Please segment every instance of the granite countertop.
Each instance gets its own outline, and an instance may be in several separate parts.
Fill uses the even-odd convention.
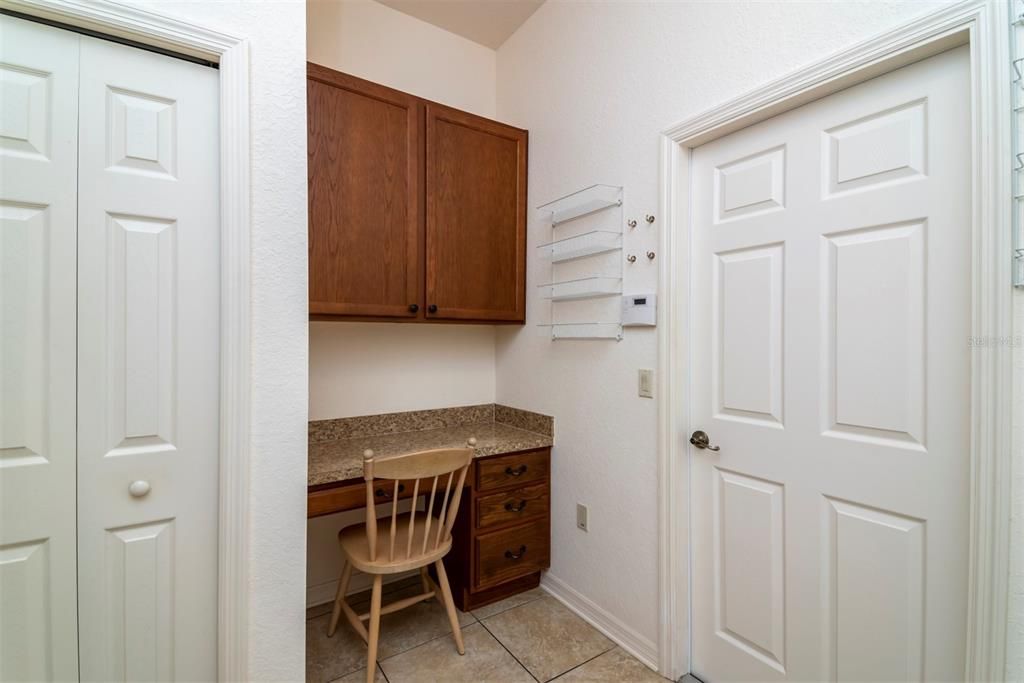
[[[319,486],[363,477],[363,450],[372,449],[378,458],[427,449],[465,446],[471,436],[477,440],[475,457],[480,457],[553,446],[553,422],[550,417],[506,407],[491,405],[476,406],[319,421],[310,423],[308,459],[308,486]]]

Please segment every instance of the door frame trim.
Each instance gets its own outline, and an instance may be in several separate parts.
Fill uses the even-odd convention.
[[[681,273],[689,271],[691,152],[700,145],[825,96],[960,45],[970,45],[972,135],[972,336],[998,342],[972,350],[970,527],[966,680],[1002,680],[1005,673],[1011,505],[1012,347],[997,340],[1011,338],[1013,328],[1010,215],[1012,200],[1010,177],[1010,66],[1006,7],[993,0],[968,0],[926,15],[832,55],[664,130],[660,142],[660,210],[668,224],[660,236],[659,284],[662,301],[658,315],[658,415],[659,614],[658,671],[674,680],[690,670],[691,617],[689,477],[690,385],[690,282]]]
[[[248,40],[143,9],[104,0],[0,0],[1,7],[27,16],[58,22],[213,62],[219,64],[220,192],[221,219],[220,382],[220,428],[218,570],[218,676],[222,681],[248,681],[249,526],[250,346],[250,147],[249,124],[249,45]]]

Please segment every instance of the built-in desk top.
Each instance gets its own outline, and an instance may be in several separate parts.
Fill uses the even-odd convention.
[[[378,458],[428,449],[466,446],[470,437],[477,439],[475,458],[553,446],[553,418],[539,414],[493,404],[348,418],[310,422],[308,460],[308,486],[319,486],[362,478],[363,452],[371,448]]]

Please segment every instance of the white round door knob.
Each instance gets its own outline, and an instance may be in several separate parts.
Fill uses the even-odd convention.
[[[129,491],[132,496],[138,498],[146,496],[151,491],[151,487],[148,481],[138,480],[131,483],[129,487]]]

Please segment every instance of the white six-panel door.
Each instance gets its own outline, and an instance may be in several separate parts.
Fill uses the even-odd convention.
[[[213,68],[5,16],[0,18],[0,305],[0,408],[0,680],[211,681],[217,677],[217,567],[219,416],[219,297],[218,74]]]
[[[84,36],[81,40],[79,131],[78,404],[78,514],[80,651],[82,680],[216,680],[219,391],[219,336],[218,77],[214,69]]]
[[[77,141],[78,36],[9,17],[0,17],[0,681],[70,680],[77,678],[75,502],[75,423],[76,171]]]
[[[698,148],[693,156],[693,428],[704,430],[720,451],[693,449],[693,672],[706,681],[911,681],[961,678],[964,670],[968,532],[969,433],[970,229],[968,50],[962,47],[827,97]]]

